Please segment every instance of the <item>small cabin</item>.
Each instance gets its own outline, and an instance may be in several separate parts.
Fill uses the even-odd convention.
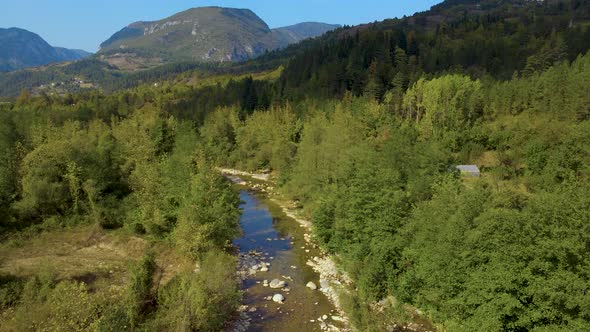
[[[471,177],[480,177],[481,175],[479,168],[475,165],[457,165],[456,167],[460,172],[462,176]]]

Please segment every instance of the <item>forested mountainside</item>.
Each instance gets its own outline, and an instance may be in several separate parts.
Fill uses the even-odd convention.
[[[36,239],[85,226],[93,229],[90,238],[118,236],[130,243],[145,241],[154,251],[128,268],[112,271],[120,277],[116,288],[108,288],[110,267],[100,273],[91,287],[79,283],[80,270],[66,270],[57,276],[39,268],[30,273],[16,267],[0,269],[0,330],[16,331],[68,324],[72,330],[105,331],[121,326],[150,330],[220,330],[241,302],[237,286],[218,283],[232,278],[234,259],[227,253],[229,241],[237,235],[238,198],[226,181],[214,171],[214,166],[252,170],[269,169],[283,198],[293,200],[313,224],[313,237],[353,280],[340,299],[355,331],[385,331],[405,322],[428,321],[439,331],[586,331],[590,329],[590,168],[590,62],[588,1],[448,1],[411,17],[358,27],[347,27],[219,73],[208,72],[205,83],[190,83],[200,74],[190,71],[156,84],[144,84],[106,94],[96,90],[60,95],[23,93],[0,104],[0,258],[11,262],[17,250],[44,242]],[[151,284],[165,258],[183,267],[162,289]],[[483,174],[477,178],[463,177],[454,167],[460,164],[477,165]],[[196,261],[206,274],[192,273]]]
[[[590,20],[590,4],[585,1],[556,2],[520,1],[460,1],[456,2],[445,2],[429,11],[406,18],[347,29],[331,34],[311,47],[304,49],[292,60],[281,81],[281,90],[293,94],[322,97],[342,96],[347,90],[356,95],[369,93],[381,100],[388,90],[397,87],[402,91],[422,76],[444,73],[462,73],[481,78],[489,76],[500,79],[509,79],[515,74],[530,75],[536,71],[546,69],[556,61],[567,60],[571,61],[588,50],[590,43],[588,24]]]
[[[250,62],[248,67],[270,69],[280,63],[291,61],[279,90],[300,96],[328,97],[341,96],[348,90],[359,96],[368,89],[379,98],[383,98],[385,91],[397,86],[403,91],[420,76],[445,72],[462,72],[474,77],[490,76],[501,79],[511,78],[514,73],[528,73],[548,67],[556,60],[565,59],[571,60],[588,49],[590,37],[587,27],[590,20],[590,6],[587,1],[513,1],[473,1],[445,2],[426,12],[409,17],[355,27],[347,27],[331,32],[320,38],[262,56]],[[121,73],[116,68],[99,61],[86,61],[63,68],[53,68],[40,72],[27,71],[0,75],[0,93],[15,96],[24,88],[51,93],[51,82],[62,86],[55,92],[76,91],[86,88],[99,88],[106,92],[133,86],[145,82],[158,82],[187,69],[186,66],[170,64],[163,67],[135,73]],[[72,72],[80,72],[77,78],[89,84],[81,87],[76,83]],[[213,65],[209,70],[217,71]]]

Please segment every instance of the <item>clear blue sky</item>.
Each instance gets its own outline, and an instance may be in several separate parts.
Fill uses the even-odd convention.
[[[328,23],[353,25],[407,15],[426,10],[443,0],[20,0],[16,1],[4,1],[0,15],[0,28],[17,27],[29,30],[38,34],[54,46],[58,46],[96,51],[100,43],[125,26],[133,22],[142,20],[147,21],[161,19],[188,8],[204,6],[219,6],[251,9],[261,17],[271,28],[289,25],[306,21],[315,21]]]

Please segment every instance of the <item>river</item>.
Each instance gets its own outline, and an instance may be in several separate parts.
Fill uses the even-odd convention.
[[[331,325],[336,327],[340,326],[335,308],[321,291],[308,288],[306,284],[311,281],[320,288],[319,275],[306,263],[314,257],[320,254],[319,250],[305,241],[304,236],[307,230],[298,223],[284,214],[279,206],[269,200],[264,195],[241,189],[240,194],[242,214],[240,221],[243,236],[233,242],[238,247],[242,261],[249,260],[251,265],[256,265],[254,270],[250,269],[248,275],[243,282],[244,300],[250,320],[248,331],[283,331],[287,332],[320,331],[328,329]],[[284,287],[275,290],[265,285],[264,280],[271,282],[274,278],[287,283]],[[279,293],[285,298],[283,303],[276,303],[270,298]],[[270,264],[266,272],[266,263]]]

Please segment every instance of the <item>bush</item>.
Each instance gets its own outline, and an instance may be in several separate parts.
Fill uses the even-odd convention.
[[[132,265],[130,272],[130,279],[125,299],[125,310],[130,322],[134,326],[138,324],[151,298],[151,291],[153,283],[153,276],[156,266],[154,253],[148,253],[138,262]]]
[[[202,262],[201,272],[196,274],[191,271],[180,275],[175,278],[161,290],[158,299],[160,306],[156,319],[152,323],[152,328],[157,330],[212,331],[219,331],[228,319],[235,311],[240,302],[241,297],[235,274],[236,262],[235,257],[219,251],[207,253]]]
[[[119,305],[111,309],[106,311],[96,325],[96,332],[118,332],[129,331],[132,326],[130,319],[124,307]]]
[[[34,277],[25,287],[25,293],[19,306],[15,308],[14,318],[11,322],[15,326],[9,326],[7,330],[27,331],[92,331],[106,305],[105,300],[98,295],[89,293],[85,284],[71,281],[63,281],[48,289],[47,284]]]
[[[198,259],[211,250],[221,250],[231,242],[232,238],[238,235],[239,199],[227,180],[210,169],[203,169],[192,178],[190,192],[183,203],[178,214],[178,222],[172,234],[172,238],[177,249],[183,254],[193,259]]]
[[[14,276],[6,275],[2,275],[0,278],[0,310],[9,307],[16,305],[20,301],[24,288],[25,280],[18,278]]]

